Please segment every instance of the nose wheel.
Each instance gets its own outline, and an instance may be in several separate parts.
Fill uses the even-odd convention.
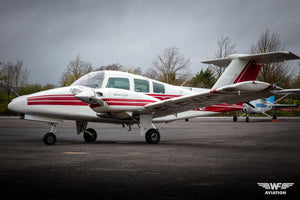
[[[43,137],[43,142],[47,145],[54,145],[56,142],[56,137],[54,133],[56,132],[56,125],[55,123],[51,123],[52,127],[51,125],[51,129],[49,133],[45,134],[44,139]]]
[[[48,133],[44,136],[43,141],[46,145],[54,145],[56,141],[56,137],[54,133],[50,132]]]

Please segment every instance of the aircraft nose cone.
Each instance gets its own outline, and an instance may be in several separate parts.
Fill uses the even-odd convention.
[[[27,100],[25,96],[22,96],[18,97],[12,100],[8,105],[8,109],[11,111],[18,113],[25,113],[26,108],[27,104]]]

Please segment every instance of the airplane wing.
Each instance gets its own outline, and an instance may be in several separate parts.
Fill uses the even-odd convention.
[[[272,109],[287,108],[294,108],[298,107],[298,104],[274,104],[273,106],[272,104]]]
[[[300,92],[300,88],[296,88],[294,89],[285,89],[273,91],[274,94],[279,95],[295,94],[299,94]]]
[[[167,100],[159,102],[151,103],[145,106],[142,112],[149,113],[153,113],[153,116],[156,117],[163,116],[171,114],[177,114],[177,113],[194,109],[222,103],[226,103],[231,104],[248,101],[256,99],[270,96],[271,92],[277,87],[264,82],[256,81],[246,81],[226,86],[216,89],[212,89],[212,90],[190,95],[174,98]]]

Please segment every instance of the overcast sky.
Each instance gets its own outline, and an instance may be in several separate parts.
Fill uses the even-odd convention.
[[[82,58],[96,67],[116,63],[127,66],[139,67],[145,72],[151,65],[156,56],[166,48],[176,45],[186,57],[191,59],[192,64],[189,68],[196,73],[207,66],[199,61],[214,57],[217,47],[217,40],[224,36],[229,36],[236,47],[237,53],[248,53],[251,45],[257,41],[260,35],[267,29],[278,34],[285,49],[300,55],[300,0],[294,0],[212,0],[206,1],[196,0],[66,0],[0,0],[0,62],[23,60],[23,66],[30,70],[30,82],[43,84],[50,83],[58,85],[61,76],[69,61],[75,59],[76,55],[80,54]]]

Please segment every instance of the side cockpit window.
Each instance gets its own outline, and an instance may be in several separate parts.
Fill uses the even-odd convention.
[[[117,88],[121,89],[130,90],[130,85],[129,80],[130,79],[126,78],[110,77],[108,80],[106,87],[107,88]]]
[[[149,82],[146,80],[138,79],[134,79],[134,86],[135,92],[149,92]]]
[[[165,92],[165,86],[162,84],[155,82],[153,82],[153,92],[155,93],[159,93],[164,94]]]

